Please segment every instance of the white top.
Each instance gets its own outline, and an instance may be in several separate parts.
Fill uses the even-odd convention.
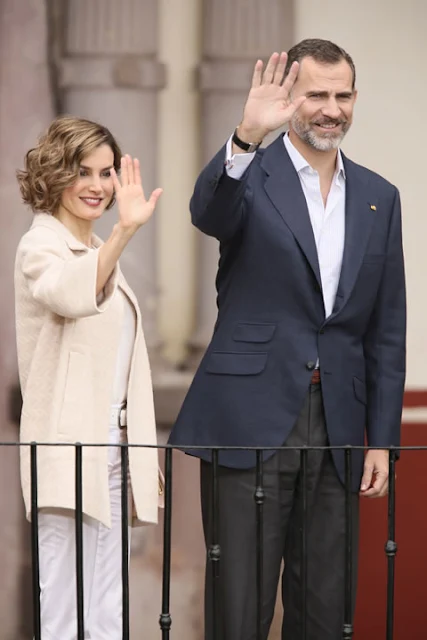
[[[299,177],[306,200],[317,249],[326,319],[332,312],[339,281],[343,257],[345,233],[345,197],[346,193],[345,172],[341,152],[338,150],[336,170],[327,199],[326,207],[324,206],[320,188],[319,173],[313,169],[290,141],[288,134],[285,134],[283,139],[287,151]],[[236,179],[240,179],[254,157],[255,153],[232,154],[232,143],[231,136],[227,143],[225,170],[229,176]]]
[[[119,344],[113,388],[112,399],[112,405],[116,405],[120,404],[126,400],[132,357],[136,334],[136,321],[135,312],[133,306],[127,297],[121,289],[117,287],[116,295],[120,296],[123,306],[123,321],[121,334]]]

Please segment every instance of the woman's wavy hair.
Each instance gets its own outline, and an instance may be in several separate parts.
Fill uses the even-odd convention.
[[[97,123],[81,118],[70,116],[60,116],[53,121],[47,130],[39,139],[36,147],[28,151],[25,157],[24,169],[16,172],[23,200],[35,212],[42,212],[55,213],[59,207],[64,189],[73,185],[78,178],[80,165],[83,159],[101,145],[106,144],[110,147],[114,155],[114,168],[119,173],[121,158],[121,150],[113,136],[107,128]],[[107,208],[111,208],[115,201],[114,195]]]

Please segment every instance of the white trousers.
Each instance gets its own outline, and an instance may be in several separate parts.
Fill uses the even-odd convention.
[[[83,515],[83,578],[85,639],[98,640],[122,640],[122,587],[121,524],[121,458],[120,447],[110,446],[109,451],[109,479],[112,525],[111,530],[89,516]],[[41,610],[41,640],[77,640],[76,587],[75,516],[74,511],[63,509],[39,509],[40,606]],[[115,425],[110,427],[110,444],[126,441],[126,432]]]

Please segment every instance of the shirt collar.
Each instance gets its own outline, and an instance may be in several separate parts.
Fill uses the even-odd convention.
[[[292,143],[287,132],[283,137],[285,147],[288,153],[297,173],[301,172],[305,168],[312,168],[307,161]],[[336,171],[335,175],[337,181],[341,175],[346,179],[345,169],[342,157],[341,151],[338,149]]]

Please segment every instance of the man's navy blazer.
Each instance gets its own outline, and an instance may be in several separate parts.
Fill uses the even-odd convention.
[[[192,383],[168,441],[175,445],[280,447],[284,444],[298,417],[308,390],[314,365],[319,357],[324,408],[330,445],[364,445],[365,433],[370,447],[399,446],[405,371],[406,307],[399,191],[383,178],[343,156],[346,176],[345,240],[342,268],[333,313],[325,320],[321,279],[315,242],[305,197],[298,176],[280,137],[268,147],[259,151],[241,180],[232,179],[224,172],[225,146],[220,150],[199,176],[190,205],[193,223],[197,228],[220,241],[220,259],[216,283],[218,314],[213,336]],[[228,467],[247,468],[255,465],[255,452],[231,450],[220,452],[220,463]],[[358,488],[363,467],[363,453],[353,450],[353,489]],[[344,453],[336,450],[333,455],[339,476],[344,479]],[[195,455],[209,459],[207,451],[198,450]],[[265,459],[275,452],[271,450],[264,454]]]

